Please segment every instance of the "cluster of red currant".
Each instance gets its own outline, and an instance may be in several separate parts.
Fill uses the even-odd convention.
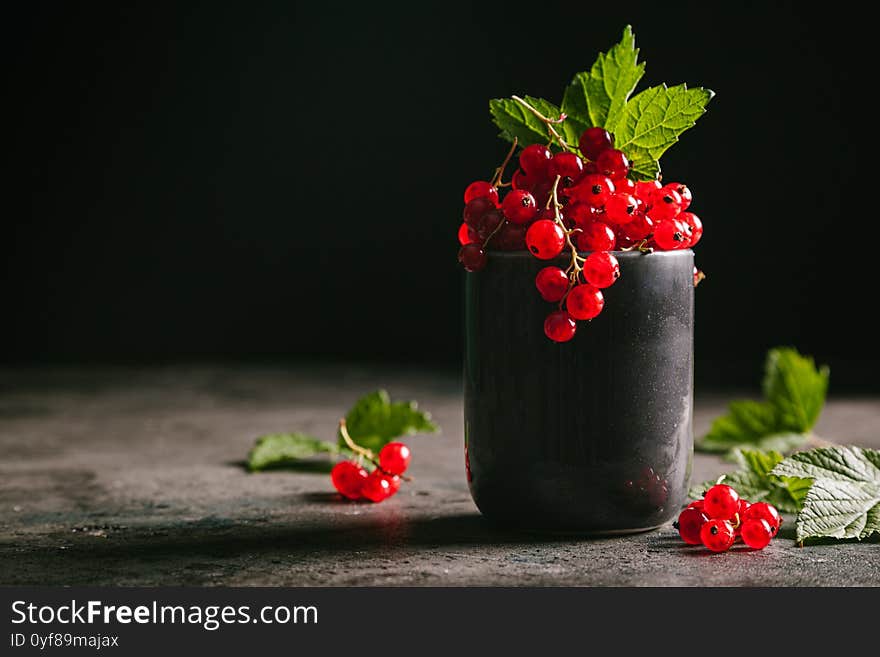
[[[708,490],[703,499],[693,502],[681,512],[677,521],[674,525],[685,542],[692,545],[702,545],[714,552],[723,552],[728,550],[739,537],[749,547],[758,550],[764,549],[778,532],[782,519],[774,506],[765,502],[750,503],[740,497],[733,488],[725,484],[717,484]]]
[[[331,480],[335,488],[343,497],[353,500],[365,499],[375,503],[381,502],[397,493],[401,485],[401,480],[409,478],[402,476],[410,464],[411,452],[407,445],[399,442],[390,442],[383,446],[377,458],[368,450],[355,444],[347,433],[344,422],[340,424],[340,431],[348,444],[356,453],[373,463],[375,469],[369,473],[359,461],[347,460],[337,463],[331,471]]]
[[[580,156],[572,149],[554,153],[542,143],[528,146],[520,152],[519,166],[510,183],[501,183],[503,172],[516,147],[516,142],[492,181],[475,181],[464,190],[465,207],[458,237],[460,244],[459,261],[469,273],[486,267],[488,247],[503,251],[527,249],[539,260],[554,260],[568,246],[572,257],[567,269],[548,265],[536,275],[536,288],[545,300],[559,305],[545,320],[544,329],[548,338],[557,342],[568,342],[576,333],[576,320],[591,320],[601,313],[605,301],[601,290],[610,286],[620,275],[619,263],[611,251],[637,249],[642,252],[691,248],[701,239],[703,228],[699,217],[688,210],[693,197],[688,187],[681,183],[635,182],[629,178],[630,162],[623,152],[613,148],[613,135],[595,126],[582,133],[579,144]],[[512,188],[501,200],[498,189],[508,186]],[[695,285],[703,276],[695,271]],[[578,252],[590,252],[585,257]]]

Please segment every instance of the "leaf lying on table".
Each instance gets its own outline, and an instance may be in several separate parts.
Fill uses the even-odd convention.
[[[812,357],[800,355],[794,348],[776,348],[769,351],[765,363],[765,373],[762,387],[766,401],[739,400],[730,403],[727,414],[716,418],[707,434],[694,445],[696,449],[704,452],[725,453],[730,457],[736,448],[754,448],[787,453],[803,444],[810,436],[810,432],[821,412],[827,391],[830,370],[826,367],[817,368]]]
[[[770,473],[775,476],[804,478],[812,483],[796,521],[797,540],[826,537],[863,540],[873,535],[880,535],[880,451],[855,447],[828,447],[797,453],[777,464]]]
[[[742,469],[736,472],[724,475],[715,480],[706,482],[692,487],[689,492],[690,497],[697,499],[702,498],[708,488],[717,483],[724,483],[733,487],[744,498],[752,502],[763,501],[769,502],[782,512],[793,513],[799,511],[810,487],[810,483],[808,479],[770,474],[774,467],[783,461],[783,455],[775,451],[764,452],[756,450],[736,450],[734,455]]]
[[[335,443],[324,441],[302,433],[278,433],[260,436],[248,455],[247,464],[249,470],[256,471],[293,465],[321,454],[328,454],[335,455],[341,452],[340,447]]]
[[[417,403],[413,401],[392,402],[386,390],[378,390],[359,399],[345,417],[348,434],[359,445],[376,453],[387,443],[403,436],[418,433],[432,433],[438,431],[438,427],[431,419],[431,415],[418,409]],[[346,442],[339,436],[339,444],[342,448]]]

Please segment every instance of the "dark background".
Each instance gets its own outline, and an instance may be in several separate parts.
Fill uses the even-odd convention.
[[[462,189],[473,179],[488,177],[505,151],[486,112],[488,98],[524,92],[558,101],[568,80],[617,39],[624,24],[632,23],[648,69],[640,87],[663,82],[708,86],[718,92],[707,114],[663,159],[667,179],[687,181],[707,230],[696,259],[710,277],[697,291],[697,383],[738,385],[755,383],[765,348],[790,343],[832,365],[834,390],[876,390],[876,330],[866,318],[875,298],[869,270],[875,221],[870,186],[873,150],[866,141],[873,112],[859,91],[872,80],[866,33],[846,11],[745,3],[722,7],[712,3],[535,3],[429,4],[404,10],[372,3],[180,3],[177,7],[34,3],[7,18],[7,104],[15,113],[7,128],[13,166],[3,214],[2,360],[8,364],[323,359],[457,366],[461,351],[460,272],[455,260]]]

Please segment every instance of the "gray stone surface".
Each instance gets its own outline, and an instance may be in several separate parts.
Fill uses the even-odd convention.
[[[780,537],[766,551],[713,555],[683,546],[672,527],[633,536],[585,539],[501,533],[484,522],[470,500],[463,474],[460,382],[447,374],[323,368],[177,368],[162,369],[34,370],[0,372],[0,584],[205,585],[880,585],[880,546],[876,543],[796,547],[792,540]],[[378,505],[339,502],[325,473],[281,472],[247,474],[240,464],[256,435],[293,428],[331,439],[339,415],[359,395],[381,385],[398,398],[417,398],[443,426],[443,435],[414,438],[413,482],[393,499]],[[822,417],[819,432],[840,442],[880,447],[880,400],[871,398],[833,400]],[[700,432],[722,408],[724,400],[698,397],[696,427]],[[730,467],[715,458],[697,456],[694,477],[704,479]]]

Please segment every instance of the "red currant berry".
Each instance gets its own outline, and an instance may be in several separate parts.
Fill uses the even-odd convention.
[[[399,477],[386,475],[377,468],[368,476],[363,485],[362,492],[363,497],[375,503],[380,502],[395,494],[399,488],[400,482]]]
[[[698,545],[702,543],[701,534],[702,527],[707,523],[709,519],[700,509],[690,506],[681,512],[678,518],[677,525],[678,532],[685,543],[692,545]]]
[[[737,512],[739,507],[739,495],[733,488],[725,484],[716,484],[707,491],[704,497],[704,510],[710,518],[715,519],[725,520],[733,518]]]
[[[614,250],[616,243],[616,239],[614,231],[605,222],[595,221],[586,225],[581,232],[577,234],[577,245],[579,250],[584,251],[609,251]]]
[[[596,159],[596,165],[599,172],[615,180],[625,178],[629,172],[630,166],[629,160],[623,152],[615,149],[606,149]]]
[[[479,221],[487,212],[496,208],[495,204],[491,200],[486,197],[477,197],[469,202],[465,207],[463,213],[463,221],[469,226],[476,229]]]
[[[591,127],[584,131],[580,137],[579,142],[579,146],[582,153],[589,160],[595,161],[602,152],[613,147],[613,138],[609,132],[600,127]]]
[[[635,214],[638,206],[638,202],[635,197],[625,193],[616,193],[608,199],[605,206],[605,210],[608,221],[615,224],[623,224],[628,223],[633,220]]]
[[[359,499],[362,494],[362,489],[368,477],[367,471],[363,467],[352,461],[341,461],[334,466],[331,471],[331,480],[337,491],[345,497],[351,499]]]
[[[569,313],[563,310],[559,310],[554,312],[547,316],[544,323],[544,331],[546,336],[554,342],[566,342],[570,340],[574,337],[576,330],[576,323]]]
[[[614,181],[615,185],[616,192],[621,193],[626,193],[631,195],[635,195],[636,183],[628,178],[622,178]]]
[[[379,464],[381,469],[388,473],[395,475],[399,475],[406,471],[409,465],[411,456],[410,450],[407,445],[399,442],[391,442],[382,447],[379,453]]]
[[[656,180],[650,181],[640,181],[635,183],[635,188],[634,195],[640,200],[647,202],[651,200],[656,192],[662,188],[662,184]]]
[[[585,203],[574,201],[563,207],[562,211],[564,219],[569,219],[577,226],[583,228],[595,221],[601,221],[604,217],[604,213],[600,208],[596,208]]]
[[[551,179],[555,179],[559,175],[562,179],[569,178],[573,181],[579,178],[582,174],[584,165],[580,157],[575,154],[570,152],[560,152],[552,157],[550,169]]]
[[[511,186],[513,190],[523,190],[530,191],[535,182],[535,180],[530,179],[525,172],[519,169],[513,174],[511,181]]]
[[[664,250],[673,250],[685,248],[688,244],[687,230],[686,225],[676,219],[667,219],[667,220],[659,222],[654,231],[653,239],[659,249]]]
[[[740,534],[744,543],[751,548],[758,550],[764,549],[770,542],[775,533],[775,531],[767,521],[763,519],[748,519],[741,526]]]
[[[535,199],[531,193],[524,190],[511,190],[505,197],[502,203],[502,209],[505,217],[512,222],[522,224],[527,223],[535,217],[538,211]]]
[[[592,252],[586,259],[583,265],[583,274],[588,283],[598,288],[606,288],[613,284],[620,275],[619,263],[615,257],[609,253],[605,252]]]
[[[604,206],[609,197],[615,190],[615,186],[611,179],[605,176],[596,174],[590,174],[583,177],[578,183],[567,190],[569,197],[576,201],[583,202],[593,207],[600,207]]]
[[[495,232],[495,231],[504,220],[503,214],[497,209],[492,209],[481,217],[477,224],[476,231],[481,242],[485,242],[487,238]]]
[[[664,185],[664,189],[666,189],[677,192],[681,199],[680,205],[682,211],[686,210],[690,205],[692,201],[692,194],[690,189],[685,185],[681,183],[674,183],[676,182]]]
[[[471,243],[461,247],[458,257],[458,261],[464,268],[467,272],[476,272],[482,270],[485,266],[487,262],[487,255],[481,246],[476,243]]]
[[[648,237],[654,230],[654,223],[652,219],[641,210],[636,210],[631,221],[618,227],[618,230],[624,234],[630,241],[637,242]]]
[[[701,221],[698,216],[690,212],[682,212],[675,218],[679,221],[685,224],[689,227],[688,243],[688,247],[692,247],[698,243],[702,236],[703,232],[703,226]]]
[[[690,503],[687,508],[694,508],[698,509],[702,511],[704,506],[704,504],[703,500],[697,500]]]
[[[476,198],[485,197],[489,199],[497,207],[499,203],[499,197],[497,188],[493,186],[490,182],[484,181],[475,181],[466,188],[464,195],[464,203],[467,204],[472,200]]]
[[[553,156],[550,150],[545,146],[541,144],[533,144],[524,148],[520,154],[519,159],[520,168],[531,176],[541,178],[549,176],[550,163]]]
[[[745,513],[751,505],[751,503],[744,499],[740,497],[738,504],[738,509],[737,514],[738,512],[740,519],[740,523],[744,519]]]
[[[571,317],[577,320],[591,320],[600,314],[604,306],[604,299],[601,291],[592,285],[586,284],[580,284],[573,288],[566,299],[566,307]]]
[[[568,277],[563,270],[557,267],[549,266],[540,270],[536,276],[535,283],[537,289],[544,300],[550,302],[557,302],[561,300],[568,289],[569,283]]]
[[[544,260],[555,258],[560,254],[565,243],[565,234],[561,227],[554,221],[543,219],[537,221],[530,226],[526,234],[526,246],[535,257]]]
[[[759,519],[767,521],[775,535],[783,522],[776,508],[770,504],[765,502],[756,502],[749,507],[745,514],[744,519],[746,520]]]
[[[650,208],[649,213],[654,220],[660,222],[666,219],[674,218],[681,210],[681,198],[679,194],[673,190],[661,188],[648,201]]]
[[[465,223],[461,223],[458,233],[458,238],[459,242],[462,246],[466,244],[477,242],[479,241],[479,237],[476,231]]]
[[[499,231],[492,239],[491,246],[495,249],[503,251],[525,250],[525,235],[529,226],[522,224],[517,224],[506,222]]]
[[[723,552],[728,550],[733,544],[735,539],[735,535],[733,527],[729,521],[721,519],[711,519],[702,526],[700,533],[700,537],[703,545],[713,552]]]

